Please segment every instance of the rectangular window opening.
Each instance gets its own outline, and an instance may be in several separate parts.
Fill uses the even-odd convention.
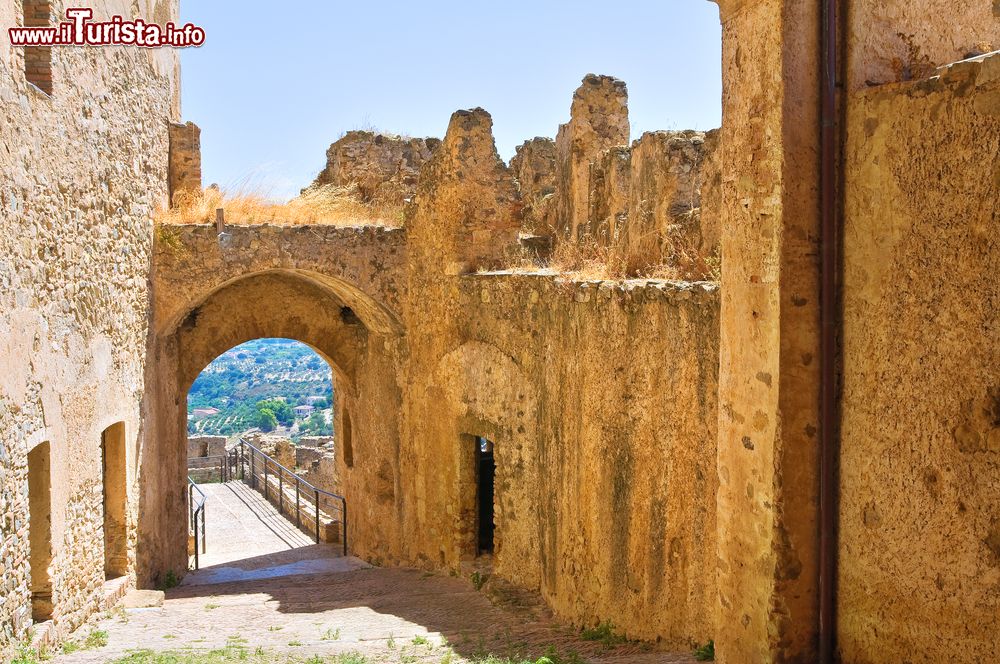
[[[52,592],[52,583],[50,569],[52,558],[51,472],[50,447],[49,442],[42,442],[28,453],[29,523],[29,554],[32,607],[32,618],[35,623],[51,619],[53,613]]]
[[[105,556],[105,579],[111,579],[126,575],[128,570],[126,511],[127,507],[127,473],[125,427],[122,421],[109,427],[103,432],[101,445],[103,476],[103,521]]]
[[[53,90],[52,75],[52,48],[47,46],[24,46],[24,67],[27,81],[40,89],[50,96]],[[51,4],[49,0],[23,0],[23,27],[52,27]]]

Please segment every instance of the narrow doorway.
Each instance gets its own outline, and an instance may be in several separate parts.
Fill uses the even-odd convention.
[[[28,460],[30,576],[32,600],[32,616],[34,623],[49,620],[52,616],[52,584],[49,570],[52,560],[51,485],[50,443],[44,441],[29,452]]]
[[[127,495],[125,439],[125,427],[122,421],[109,427],[103,432],[101,448],[103,475],[103,519],[105,578],[109,580],[123,576],[127,573],[128,560],[127,555],[126,507]]]
[[[477,555],[493,553],[495,528],[494,519],[494,488],[495,472],[494,445],[492,441],[482,437],[475,437],[476,451],[478,519],[478,534]]]

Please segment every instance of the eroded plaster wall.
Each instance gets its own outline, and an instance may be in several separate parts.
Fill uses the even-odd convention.
[[[841,473],[839,639],[844,662],[863,664],[892,660],[904,652],[910,662],[981,662],[996,658],[1000,628],[1000,432],[1000,247],[997,242],[1000,182],[1000,56],[961,64],[930,80],[882,86],[850,95],[847,123],[844,303],[844,378]]]
[[[972,54],[979,54],[1000,48],[1000,5],[994,0],[855,0],[850,3],[848,26],[849,87],[854,91],[869,85],[924,78],[932,73],[933,68],[961,60]]]
[[[31,598],[28,588],[29,532],[26,458],[30,449],[47,440],[51,447],[52,581],[55,627],[62,633],[74,628],[102,604],[104,575],[101,445],[102,430],[117,422],[125,422],[127,489],[126,537],[134,544],[137,512],[138,454],[142,441],[141,404],[143,399],[153,210],[167,197],[167,123],[178,114],[176,57],[166,50],[52,48],[52,95],[47,95],[25,81],[23,48],[11,48],[6,29],[0,39],[0,132],[5,150],[0,150],[0,369],[0,514],[2,518],[2,587],[0,591],[0,659],[31,623]],[[149,21],[176,20],[176,1],[139,2],[138,14]],[[134,13],[136,3],[113,1],[73,3],[94,8],[97,18]],[[21,2],[0,2],[0,25],[21,25]],[[129,571],[134,574],[134,548],[130,548]]]

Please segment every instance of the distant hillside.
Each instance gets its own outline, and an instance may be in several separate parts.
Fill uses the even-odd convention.
[[[205,368],[193,384],[188,395],[188,432],[210,435],[236,435],[254,429],[272,431],[295,438],[305,435],[332,435],[332,373],[328,364],[307,345],[287,339],[259,339],[237,346],[220,356]]]

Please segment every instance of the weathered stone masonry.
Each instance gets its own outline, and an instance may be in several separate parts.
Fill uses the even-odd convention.
[[[49,448],[49,493],[41,499],[51,506],[51,566],[36,564],[34,573],[49,588],[35,587],[40,595],[50,593],[55,632],[65,635],[103,604],[104,563],[101,459],[102,431],[124,422],[128,475],[126,521],[128,573],[134,575],[143,429],[149,290],[153,210],[166,202],[168,122],[177,118],[176,59],[171,51],[59,49],[27,55],[27,77],[24,49],[11,47],[5,37],[0,49],[0,323],[0,659],[5,659],[12,645],[24,637],[32,621],[31,559],[44,560],[40,551],[30,551],[31,530],[41,534],[45,525],[29,522],[28,453]],[[62,10],[62,3],[4,1],[0,3],[0,25],[21,25],[22,11],[38,16],[43,25]],[[165,21],[176,17],[176,1],[140,2],[142,17]],[[103,3],[97,14],[132,14],[134,4],[115,0]],[[38,61],[50,62],[51,87],[36,78]]]
[[[680,649],[714,637],[719,662],[815,662],[817,551],[817,12],[813,5],[788,0],[721,0],[725,117],[720,133],[650,133],[629,145],[624,83],[588,75],[556,140],[529,140],[508,168],[495,153],[489,115],[480,109],[456,113],[441,143],[351,135],[331,149],[330,185],[365,184],[376,194],[411,199],[404,228],[231,225],[222,243],[211,225],[151,227],[151,213],[181,179],[195,186],[193,141],[170,157],[168,122],[178,120],[175,61],[168,51],[140,57],[128,51],[54,51],[52,96],[27,83],[18,51],[0,47],[3,138],[0,208],[0,648],[6,654],[31,621],[31,571],[28,452],[51,448],[52,562],[49,575],[55,632],[71,630],[101,605],[102,596],[101,433],[120,422],[126,431],[128,574],[146,586],[185,569],[185,391],[204,365],[235,344],[265,335],[300,339],[324,354],[336,371],[337,477],[352,506],[352,552],[377,562],[456,570],[476,554],[471,436],[486,436],[496,444],[496,546],[491,584],[538,590],[560,617],[579,625],[613,621],[618,631]],[[998,594],[997,393],[996,232],[1000,143],[997,54],[960,63],[925,80],[905,82],[920,65],[953,62],[1000,34],[995,2],[854,2],[847,30],[842,436],[838,656],[847,663],[985,661],[996,651]],[[552,274],[503,271],[525,231],[569,243],[606,234],[608,240],[663,233],[663,252],[693,247],[704,257],[722,243],[722,284],[638,280],[570,282]],[[173,2],[141,5],[157,21],[177,15]],[[20,4],[3,2],[0,23],[19,22]]]

